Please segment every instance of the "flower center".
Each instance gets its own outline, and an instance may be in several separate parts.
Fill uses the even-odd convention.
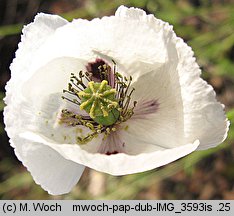
[[[98,66],[99,75],[97,74],[97,70],[95,70],[95,80],[92,79],[93,75],[92,71],[83,73],[81,70],[78,75],[72,74],[68,86],[68,90],[64,90],[62,91],[68,95],[61,97],[78,106],[80,110],[86,111],[88,115],[80,115],[66,109],[63,109],[61,115],[60,122],[74,127],[80,125],[90,128],[91,132],[84,137],[77,137],[78,144],[85,144],[101,133],[104,133],[104,140],[112,131],[116,131],[117,127],[116,126],[123,122],[127,121],[134,113],[133,111],[136,105],[136,101],[133,102],[133,106],[129,108],[131,97],[134,90],[133,87],[129,93],[130,86],[132,81],[132,77],[128,78],[123,76],[116,71],[116,65],[114,62],[114,69],[113,73],[110,66],[103,62],[104,64]]]
[[[117,122],[118,119],[120,115],[119,109],[118,111],[119,105],[117,99],[115,98],[116,90],[107,85],[108,81],[104,80],[100,83],[96,83],[92,81],[88,83],[88,87],[82,91],[78,93],[78,94],[81,99],[80,109],[86,111],[93,120],[99,124],[106,126],[112,125]]]

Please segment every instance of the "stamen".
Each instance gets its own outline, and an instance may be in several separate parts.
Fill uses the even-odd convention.
[[[81,105],[80,104],[77,100],[73,99],[70,99],[66,97],[62,96],[62,99],[64,99],[68,101],[77,105]]]

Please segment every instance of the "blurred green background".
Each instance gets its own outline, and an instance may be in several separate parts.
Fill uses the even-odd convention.
[[[6,0],[0,0],[0,128],[0,199],[7,199],[234,199],[234,131],[233,126],[234,116],[234,4],[233,0],[145,0],[116,1],[104,0]],[[153,14],[157,17],[172,24],[177,35],[183,38],[193,49],[198,62],[203,71],[202,75],[214,88],[217,94],[218,100],[225,104],[228,117],[231,122],[231,126],[227,140],[217,147],[209,150],[196,152],[175,162],[158,169],[142,173],[120,177],[115,177],[94,171],[87,168],[78,185],[69,194],[61,196],[50,196],[37,185],[33,181],[31,176],[16,158],[12,149],[9,145],[8,138],[4,130],[2,111],[4,106],[3,100],[5,84],[10,77],[9,67],[20,39],[20,33],[23,25],[32,21],[34,16],[39,12],[58,14],[69,20],[80,18],[90,19],[113,14],[117,7],[122,4],[142,8],[148,13]]]

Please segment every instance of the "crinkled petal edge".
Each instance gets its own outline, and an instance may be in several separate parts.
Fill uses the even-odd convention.
[[[48,146],[56,151],[68,160],[70,160],[79,164],[89,167],[98,171],[107,173],[113,175],[123,175],[130,174],[147,171],[164,165],[176,160],[196,150],[199,145],[199,140],[197,140],[193,143],[187,144],[179,147],[153,152],[147,153],[143,153],[136,155],[129,155],[122,153],[111,155],[106,155],[98,153],[93,154],[81,149],[77,144],[72,145],[70,144],[58,144],[52,143],[47,140],[43,137],[39,135],[32,132],[25,132],[21,134],[20,133],[19,137],[34,143],[39,143]]]

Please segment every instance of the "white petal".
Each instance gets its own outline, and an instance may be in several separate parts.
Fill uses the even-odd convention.
[[[111,58],[116,61],[120,72],[130,74],[134,74],[135,78],[141,74],[146,73],[161,66],[161,65],[167,61],[168,52],[167,43],[172,34],[172,27],[166,23],[154,18],[153,15],[145,15],[145,13],[140,10],[129,9],[132,15],[128,17],[128,13],[122,13],[123,6],[118,11],[115,16],[108,17],[104,17],[101,19],[95,19],[89,21],[78,19],[58,29],[53,36],[37,53],[37,61],[33,62],[34,68],[39,67],[54,58],[58,58],[64,56],[79,58],[89,60],[93,60],[97,57],[102,57],[111,62]],[[144,67],[144,70],[139,70],[139,67]]]
[[[66,144],[60,145],[52,143],[46,138],[30,132],[26,132],[19,135],[23,138],[32,142],[40,143],[50,147],[57,151],[65,158],[84,165],[99,171],[114,175],[122,175],[134,173],[141,172],[156,168],[164,165],[180,158],[194,151],[199,145],[199,141],[195,141],[193,144],[189,144],[183,145],[179,147],[148,153],[144,153],[136,155],[129,155],[121,153],[108,156],[109,155],[98,154],[100,153],[93,154],[88,152],[81,149],[79,145],[68,145]]]
[[[66,101],[62,99],[62,95],[70,98],[70,95],[66,95],[62,93],[63,89],[67,89],[67,85],[69,81],[71,72],[76,74],[83,69],[85,64],[83,60],[72,58],[64,58],[55,59],[39,69],[23,83],[19,83],[13,86],[9,86],[7,93],[6,100],[7,105],[4,110],[4,120],[9,137],[13,138],[20,133],[27,131],[34,131],[54,140],[54,142],[61,143],[77,143],[76,136],[86,136],[90,131],[90,130],[82,126],[73,127],[62,124],[59,121],[62,109],[65,109],[81,114],[78,106]],[[98,146],[101,143],[102,135],[92,140],[89,144],[82,146],[85,149],[90,152],[97,152]]]
[[[179,80],[175,71],[176,65],[174,61],[171,61],[163,67],[157,70],[142,75],[132,86],[136,89],[132,95],[132,101],[137,101],[136,110],[136,115],[124,123],[128,128],[125,132],[142,141],[142,143],[147,143],[158,146],[160,148],[171,148],[186,144],[187,143],[193,143],[196,139],[190,142],[186,142],[184,138],[184,122],[183,103],[181,97],[181,92]],[[150,114],[142,114],[141,103],[147,101],[155,101],[156,106],[155,112]],[[132,143],[132,148],[134,148],[134,140]]]
[[[8,85],[5,101],[7,105],[4,110],[4,120],[9,137],[11,138],[23,131],[28,130],[35,130],[39,132],[42,130],[47,134],[53,135],[60,134],[59,138],[64,136],[61,131],[66,130],[63,126],[59,131],[57,125],[58,121],[58,116],[62,109],[66,108],[71,104],[61,99],[63,89],[67,89],[67,85],[70,77],[70,72],[77,72],[77,68],[83,67],[80,60],[71,58],[63,58],[61,59],[55,59],[39,69],[32,75],[25,80],[25,82],[20,82],[20,79],[14,76],[10,82],[15,82],[15,85]],[[79,107],[75,108],[79,110]]]
[[[24,83],[21,90],[24,97],[30,100],[37,98],[37,101],[43,100],[45,96],[56,93],[62,93],[64,89],[67,89],[68,84],[70,80],[71,73],[78,75],[79,71],[83,70],[84,72],[86,61],[80,59],[67,57],[59,58],[54,59],[41,67],[32,74]]]
[[[41,143],[32,142],[18,137],[11,140],[14,144],[15,148],[15,152],[18,158],[20,159],[30,172],[34,179],[37,184],[41,185],[42,188],[48,192],[53,195],[58,195],[70,192],[71,190],[79,180],[82,174],[85,167],[64,158],[58,152],[47,146],[39,144]]]
[[[25,77],[30,73],[35,72],[30,70],[29,69],[29,68],[31,61],[35,59],[36,57],[37,50],[41,48],[43,45],[54,33],[56,29],[66,24],[67,22],[66,20],[56,15],[51,15],[40,13],[35,17],[35,18],[33,23],[30,24],[24,27],[22,32],[21,41],[19,44],[19,48],[16,53],[16,57],[11,65],[12,78],[13,77],[23,78]]]
[[[146,18],[146,12],[141,9],[130,7],[132,8],[128,8],[122,5],[120,6],[119,6],[115,13],[115,16],[118,17],[127,18],[125,19],[139,20],[144,19],[145,16]]]
[[[205,149],[216,146],[225,140],[227,136],[228,129],[230,124],[225,115],[224,110],[224,106],[217,101],[215,97],[216,95],[211,85],[209,85],[202,79],[200,77],[201,72],[193,56],[194,55],[190,47],[187,46],[182,40],[177,38],[177,41],[175,38],[176,46],[178,51],[178,55],[180,59],[177,69],[180,79],[181,89],[181,93],[184,109],[184,126],[186,143],[199,138],[200,144],[198,149]]]
[[[52,36],[56,29],[66,24],[68,22],[60,17],[56,15],[49,15],[41,13],[35,17],[34,22],[24,27],[23,31],[23,35],[21,37],[21,41],[19,44],[19,48],[16,53],[16,57],[10,67],[11,71],[11,77],[10,81],[6,84],[6,96],[4,100],[7,105],[4,110],[4,120],[9,137],[12,137],[14,134],[14,123],[16,119],[20,118],[20,114],[14,114],[20,106],[19,106],[18,102],[22,100],[21,89],[21,86],[25,84],[23,83],[36,71],[30,70],[31,62],[35,60],[36,62],[36,53],[38,49],[43,46],[46,40]]]
[[[155,115],[150,115],[150,119],[138,119],[132,123],[129,121],[129,125],[134,124],[134,127],[129,127],[128,132],[149,143],[167,147],[172,146],[177,146],[193,142],[198,138],[200,142],[199,149],[204,149],[218,145],[226,138],[229,124],[226,118],[223,110],[224,106],[216,101],[214,89],[200,78],[200,69],[196,62],[190,47],[189,47],[179,38],[175,34],[171,28],[165,23],[154,18],[150,15],[146,16],[144,12],[138,9],[128,8],[121,6],[116,13],[119,17],[132,19],[145,23],[157,31],[160,27],[166,34],[164,43],[164,47],[167,51],[164,64],[160,67],[148,72],[145,76],[140,77],[135,84],[136,91],[132,99],[139,100],[146,98],[155,99],[159,102],[159,107]],[[137,70],[147,71],[146,66],[142,65]],[[150,60],[153,62],[154,58]]]

